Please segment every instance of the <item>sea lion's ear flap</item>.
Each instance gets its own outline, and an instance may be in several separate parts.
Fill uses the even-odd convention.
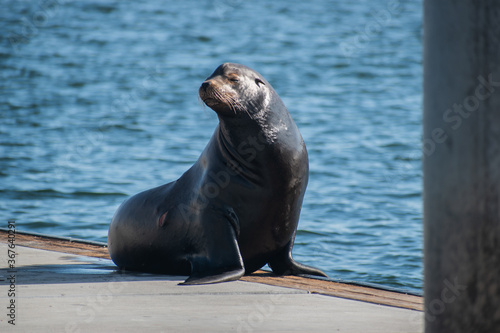
[[[256,77],[255,82],[259,87],[259,83],[260,84],[266,85],[265,84],[261,79],[257,78]]]

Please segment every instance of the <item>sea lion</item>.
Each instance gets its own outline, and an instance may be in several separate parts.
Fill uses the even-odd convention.
[[[224,62],[200,85],[199,95],[203,102],[218,114],[219,123],[208,144],[195,164],[176,181],[136,194],[124,202],[113,216],[108,235],[108,249],[113,262],[122,269],[190,276],[182,284],[201,284],[237,280],[243,275],[252,273],[267,263],[276,275],[296,274],[327,275],[318,269],[295,262],[291,254],[308,177],[308,157],[305,145],[300,133],[283,102],[268,82],[257,72],[243,65]]]

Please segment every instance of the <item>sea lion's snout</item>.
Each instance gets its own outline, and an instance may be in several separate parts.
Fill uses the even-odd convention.
[[[217,94],[214,89],[213,84],[210,80],[205,80],[201,85],[199,89],[199,95],[201,99],[207,106],[211,107],[215,106],[220,103],[219,98],[217,98]]]
[[[202,83],[199,89],[199,95],[202,101],[209,107],[219,114],[232,115],[236,114],[237,110],[241,109],[236,93],[233,90],[219,75],[214,77],[210,77]]]
[[[205,81],[201,84],[200,88],[200,92],[201,90],[206,91],[207,89],[210,85],[211,84],[210,81]]]

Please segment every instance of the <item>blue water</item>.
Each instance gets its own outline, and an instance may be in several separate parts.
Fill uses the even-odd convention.
[[[333,278],[375,283],[417,291],[422,287],[422,233],[420,147],[421,125],[421,5],[419,1],[251,1],[112,1],[108,0],[82,1],[45,0],[36,2],[8,1],[0,13],[0,226],[7,227],[7,219],[15,219],[19,230],[105,241],[109,222],[116,208],[127,196],[176,179],[193,164],[208,141],[217,123],[214,112],[200,103],[197,94],[198,85],[220,64],[227,61],[243,63],[257,70],[271,82],[286,104],[299,127],[308,148],[310,160],[310,179],[303,206],[294,252],[296,260],[322,268]]]

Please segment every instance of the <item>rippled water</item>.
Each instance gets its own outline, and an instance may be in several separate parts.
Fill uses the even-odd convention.
[[[10,1],[0,13],[0,69],[0,217],[6,227],[8,218],[17,219],[17,229],[101,241],[105,241],[109,222],[118,205],[129,195],[176,179],[193,164],[208,141],[217,123],[215,113],[200,104],[197,95],[198,86],[220,63],[228,61],[243,63],[257,70],[271,82],[286,104],[302,132],[310,157],[310,179],[293,254],[297,260],[323,268],[332,278],[369,282],[418,291],[422,284],[421,178],[420,166],[421,82],[421,4],[417,1],[264,1],[152,1],[148,3],[117,1],[75,1],[49,0],[36,2]]]

